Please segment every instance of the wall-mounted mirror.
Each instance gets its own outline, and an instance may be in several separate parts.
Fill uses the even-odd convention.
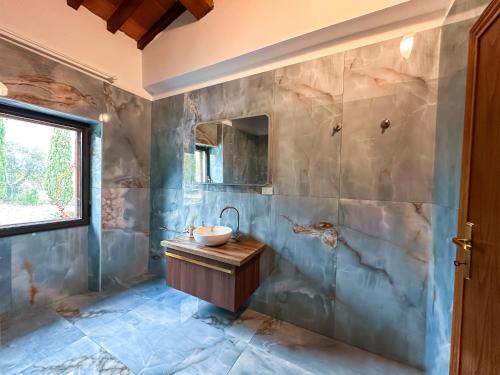
[[[194,159],[195,169],[194,182],[200,184],[254,185],[264,185],[268,182],[269,130],[269,118],[266,114],[247,117],[227,119],[198,124],[195,128],[195,150]]]

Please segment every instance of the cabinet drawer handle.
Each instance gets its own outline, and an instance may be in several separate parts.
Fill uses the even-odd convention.
[[[180,260],[197,265],[218,271],[229,274],[233,274],[234,273],[233,269],[229,269],[221,267],[216,266],[211,264],[200,261],[186,257],[176,254],[165,251],[165,256],[173,258]]]

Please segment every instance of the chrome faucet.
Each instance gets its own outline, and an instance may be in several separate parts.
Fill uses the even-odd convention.
[[[220,214],[219,219],[221,219],[223,214],[226,210],[231,209],[235,210],[237,214],[237,227],[236,232],[234,236],[235,239],[239,239],[238,238],[240,234],[239,232],[240,224],[240,219],[239,212],[235,207],[231,206],[225,206],[227,207],[223,208]]]

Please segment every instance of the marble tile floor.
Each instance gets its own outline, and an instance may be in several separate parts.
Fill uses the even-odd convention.
[[[153,279],[130,285],[116,286],[102,293],[90,293],[68,297],[47,307],[3,316],[1,321],[0,374],[204,374],[286,374],[391,375],[422,374],[416,370],[265,315],[246,308],[234,314],[166,286],[163,280]]]

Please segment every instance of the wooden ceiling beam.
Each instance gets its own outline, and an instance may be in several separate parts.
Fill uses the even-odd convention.
[[[177,0],[163,15],[143,36],[139,39],[137,43],[137,47],[142,50],[153,40],[155,36],[165,29],[167,27],[185,11],[186,9],[182,3]]]
[[[67,5],[68,5],[77,11],[79,7],[80,7],[84,0],[67,0]]]
[[[214,4],[213,0],[179,0],[189,12],[199,20],[207,14],[214,8]]]
[[[131,17],[134,12],[143,2],[143,0],[124,0],[107,21],[107,30],[115,34],[125,22]]]

